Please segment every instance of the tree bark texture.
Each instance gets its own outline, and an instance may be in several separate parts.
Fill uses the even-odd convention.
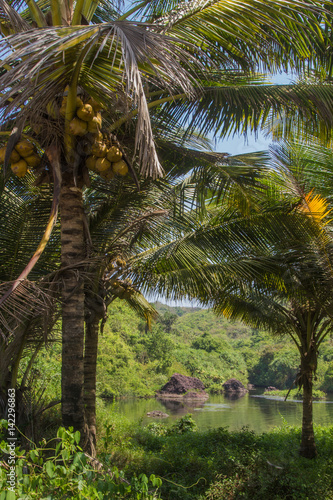
[[[96,456],[96,378],[97,356],[98,343],[99,323],[99,318],[97,318],[93,321],[88,321],[86,324],[85,349],[84,364],[84,398],[86,422],[87,427],[86,434],[86,440],[87,440],[85,448],[90,455],[94,457]]]
[[[302,434],[300,451],[300,455],[306,458],[314,458],[317,454],[313,425],[313,408],[312,401],[313,379],[313,365],[315,353],[313,353],[311,348],[307,354],[308,355],[302,355],[301,360],[301,372],[303,387],[303,406],[302,429]]]
[[[73,266],[69,269],[65,269],[62,274],[62,410],[62,420],[65,427],[73,426],[74,430],[79,430],[83,435],[85,422],[84,402],[83,398],[84,368],[83,358],[84,342],[84,296],[83,281],[80,277],[80,268],[76,266],[85,259],[86,254],[83,215],[82,189],[70,184],[63,184],[61,188],[60,204],[61,224],[61,260],[62,268]]]

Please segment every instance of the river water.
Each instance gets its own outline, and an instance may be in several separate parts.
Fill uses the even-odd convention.
[[[144,424],[154,421],[162,421],[166,423],[171,423],[187,413],[191,413],[201,431],[211,428],[226,427],[230,430],[238,430],[245,426],[258,433],[262,433],[274,427],[279,427],[286,424],[300,426],[302,421],[302,401],[289,400],[285,401],[281,398],[263,396],[262,391],[256,390],[248,393],[241,397],[234,399],[229,398],[223,395],[212,395],[205,402],[193,404],[167,400],[162,402],[156,399],[129,399],[117,401],[110,406],[110,411],[116,411],[125,416],[131,421],[136,422],[140,421]],[[313,419],[315,425],[333,426],[333,393],[326,401],[313,401]],[[168,414],[169,418],[150,418],[145,415],[152,410],[160,410]]]

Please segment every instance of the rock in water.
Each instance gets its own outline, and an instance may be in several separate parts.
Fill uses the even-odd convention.
[[[171,379],[167,382],[157,394],[158,397],[165,398],[207,398],[208,396],[204,389],[205,389],[204,385],[199,379],[195,377],[191,377],[179,374],[178,373],[172,375]]]
[[[242,383],[238,380],[234,378],[228,380],[222,385],[224,390],[224,391],[229,393],[232,392],[242,393],[247,392],[247,390]]]

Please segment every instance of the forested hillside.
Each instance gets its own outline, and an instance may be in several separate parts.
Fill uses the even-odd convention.
[[[216,317],[213,312],[206,309],[167,306],[160,303],[154,305],[161,315],[149,331],[144,321],[123,302],[117,300],[108,310],[108,318],[99,342],[97,385],[98,395],[103,397],[126,396],[151,396],[164,385],[173,373],[195,376],[203,381],[208,391],[217,392],[222,391],[222,385],[228,378],[236,377],[245,384],[250,383],[260,387],[274,386],[281,389],[290,387],[298,370],[299,356],[293,342],[287,337],[273,338],[267,333],[251,329],[240,323],[232,323],[222,317]],[[56,343],[40,356],[36,366],[37,374],[44,387],[52,388],[53,396],[60,395],[60,344]],[[315,388],[329,392],[333,391],[333,339],[327,339],[321,347]]]

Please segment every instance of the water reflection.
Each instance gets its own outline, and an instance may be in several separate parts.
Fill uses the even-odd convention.
[[[229,392],[224,394],[224,398],[227,400],[237,400],[243,397],[248,393],[244,392]]]
[[[188,413],[191,413],[196,410],[204,407],[204,403],[193,400],[188,400],[184,401],[178,400],[173,400],[161,398],[160,397],[155,400],[159,401],[167,411],[178,418]]]
[[[191,412],[200,430],[219,427],[227,427],[231,430],[236,430],[246,426],[257,432],[264,432],[274,427],[285,424],[301,426],[302,406],[301,401],[277,399],[272,397],[264,397],[257,391],[252,391],[235,399],[222,395],[212,395],[205,402],[152,399],[144,400],[140,399],[120,400],[110,407],[110,411],[117,411],[133,421],[141,420],[145,425],[153,420],[145,415],[148,411],[160,410],[170,415],[162,421],[169,423],[187,413]],[[314,424],[329,426],[333,424],[333,394],[328,401],[315,401],[313,407]]]

